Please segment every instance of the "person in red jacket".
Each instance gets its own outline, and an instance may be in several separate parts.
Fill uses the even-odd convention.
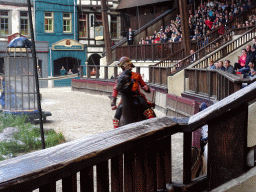
[[[133,80],[134,81],[133,86],[131,90],[137,95],[141,105],[144,106],[145,110],[143,114],[144,114],[147,119],[149,119],[155,117],[154,114],[153,110],[150,108],[154,106],[155,105],[150,102],[148,102],[145,96],[145,95],[140,92],[140,86],[146,92],[150,93],[151,92],[150,89],[144,81],[139,73],[133,72],[132,71],[131,80]],[[117,108],[116,102],[118,93],[117,86],[117,84],[116,84],[113,89],[112,96],[111,109],[116,111],[113,121],[113,124],[115,129],[118,128],[119,121],[121,117],[122,113],[122,100],[119,104]],[[132,70],[133,67],[135,67],[128,57],[124,56],[125,57],[120,58],[118,66],[122,68],[123,71],[127,70],[125,69]]]
[[[208,15],[207,20],[205,20],[205,24],[207,25],[209,29],[213,29],[212,28],[213,23],[210,19]]]

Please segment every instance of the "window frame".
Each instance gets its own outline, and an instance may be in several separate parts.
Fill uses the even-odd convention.
[[[44,32],[47,33],[54,33],[54,12],[50,12],[46,11],[48,12],[44,12]],[[52,20],[52,24],[46,24],[46,20],[47,18],[49,22],[51,20]],[[46,13],[51,13],[51,16],[46,16]],[[50,25],[52,25],[52,30],[49,30]],[[48,26],[48,30],[46,30],[46,25]]]
[[[72,33],[72,13],[67,12],[63,12],[63,33]],[[69,32],[67,29],[65,32],[64,27],[68,28],[69,25],[70,28]],[[70,24],[68,24],[70,25],[66,24],[64,25],[65,20],[67,23],[69,20]],[[64,17],[64,14],[69,14],[69,17]]]
[[[111,16],[110,27],[111,31],[110,29],[111,33],[111,38],[116,39],[118,39],[118,29],[117,25],[118,21],[118,16],[116,15],[111,15],[110,18]],[[116,24],[116,28],[115,26],[116,30],[116,37],[112,36],[113,31],[112,30],[113,26],[112,28],[112,24]],[[112,17],[116,17],[116,20],[112,20]]]
[[[84,18],[81,19],[79,14],[79,38],[88,38],[88,28],[89,30],[88,25],[88,21],[89,23],[88,18],[89,17],[87,13],[83,11],[82,11],[79,13],[85,16],[85,20]],[[85,27],[86,31],[85,32],[85,36],[80,36],[80,32],[81,24],[80,22],[85,22],[85,25],[82,25]]]
[[[20,34],[24,36],[30,36],[30,32],[29,27],[30,27],[29,22],[29,17],[28,13],[29,15],[28,11],[20,11]],[[27,27],[28,25],[27,30],[27,34],[22,34],[22,20],[21,22],[22,19],[27,20]],[[26,12],[27,14],[27,16],[22,16],[21,14],[22,12]],[[26,30],[25,28],[24,31]],[[26,26],[25,24],[24,26]]]
[[[11,34],[11,14],[10,10],[0,10],[0,37],[6,37]],[[6,25],[5,21],[4,24],[1,23],[2,19],[7,19],[7,26],[8,26],[7,29],[7,34],[3,33],[5,34],[2,34],[2,25],[5,25]],[[7,12],[8,14],[7,16],[3,15],[1,15],[1,12]],[[4,27],[4,31],[6,30]]]

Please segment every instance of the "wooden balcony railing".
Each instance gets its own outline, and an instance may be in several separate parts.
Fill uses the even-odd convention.
[[[238,29],[233,29],[226,33],[222,36],[213,41],[197,51],[192,55],[186,57],[179,61],[173,62],[172,58],[174,54],[162,61],[149,68],[149,83],[159,84],[167,87],[167,76],[173,75],[187,67],[190,66],[193,68],[204,68],[208,67],[208,61],[212,60],[216,62],[222,59],[246,44],[256,35],[256,29],[254,26],[253,28],[244,33],[238,38],[234,40],[227,40],[228,35],[230,37],[234,35],[238,35],[239,33],[243,32],[244,28]],[[183,54],[183,50],[181,49],[176,54]],[[217,48],[216,45],[218,42],[219,46]],[[221,43],[225,41],[225,44]]]
[[[184,50],[179,50],[182,49],[182,42],[176,42],[178,43],[173,42],[165,44],[142,45],[120,46],[127,40],[122,40],[122,44],[118,44],[113,46],[113,50],[112,57],[116,60],[125,55],[133,58],[133,60],[140,61],[147,61],[145,60],[153,61],[162,60],[156,64],[162,66],[162,63],[169,63],[173,66],[173,60],[176,60],[176,62],[183,59],[185,56],[178,53],[181,52],[184,52]],[[191,49],[195,50],[201,50],[200,56],[202,52],[203,47],[206,50],[204,55],[210,52],[214,44],[219,43],[219,45],[223,43],[223,41],[227,42],[226,35],[220,35],[218,31],[220,27],[203,37],[195,41],[191,41]],[[236,24],[240,22],[244,22],[248,19],[248,15],[254,14],[255,12],[256,5],[248,10],[247,10],[240,14],[236,17],[221,26],[221,27],[225,27],[226,34],[234,29]],[[246,28],[236,29],[236,34],[241,34],[245,32],[252,27]],[[144,26],[140,31],[146,30],[146,28],[153,25],[150,22],[149,24]],[[208,44],[211,44],[211,49],[207,46]],[[230,40],[234,33],[230,35]],[[176,53],[177,49],[179,52]],[[218,41],[215,40],[218,39]]]
[[[128,57],[132,60],[139,61],[159,61],[171,54],[173,54],[177,50],[181,49],[181,42],[176,42],[178,43],[164,43],[154,44],[138,45],[134,45],[126,46],[116,47],[116,60],[117,60],[123,56],[127,56]],[[179,59],[181,58],[177,58],[175,59]]]
[[[81,191],[132,191],[157,191],[161,190],[186,191],[200,191],[213,189],[241,175],[247,171],[246,163],[247,149],[247,137],[248,103],[254,99],[256,94],[256,82],[240,90],[201,112],[189,118],[165,117],[152,119],[124,126],[118,129],[68,142],[54,147],[39,151],[34,152],[11,159],[0,162],[0,191],[9,192],[30,191],[39,188],[39,191],[56,191],[56,181],[62,179],[62,191],[75,192],[79,186]],[[207,175],[191,180],[191,138],[192,132],[200,128],[207,123],[209,125],[208,162]],[[184,136],[183,161],[183,184],[177,184],[172,181],[171,140],[171,136],[178,132],[183,132]],[[77,173],[80,177],[80,182],[77,182]]]
[[[215,50],[212,50],[213,52],[209,54],[208,55],[208,56],[203,59],[200,59],[200,62],[196,62],[193,66],[192,64],[192,68],[205,68],[208,66],[208,62],[212,59],[215,63],[216,62],[222,59],[227,56],[231,53],[237,50],[252,40],[252,38],[256,36],[256,27],[254,27],[249,30],[241,35],[240,37],[233,40],[229,42],[224,45],[219,47]],[[207,52],[208,48],[210,49],[212,49],[208,46],[203,50],[201,48],[201,53],[199,52],[198,51],[199,55],[203,54]],[[231,30],[235,32],[239,31],[241,32],[243,29],[234,29],[236,30]]]
[[[172,67],[171,71],[174,74],[182,69],[187,66],[191,64],[191,62],[185,62],[188,61],[195,61],[203,57],[211,52],[217,48],[216,45],[219,46],[230,41],[233,35],[243,34],[244,33],[253,27],[240,28],[240,29],[235,28],[235,25],[239,22],[245,22],[246,19],[248,19],[248,15],[253,15],[255,12],[256,4],[255,6],[249,9],[240,14],[239,15],[228,22],[222,25],[221,27],[225,27],[225,33],[224,35],[220,35],[218,31],[220,27],[219,28],[212,31],[212,32],[201,38],[196,41],[191,41],[191,44],[192,48],[196,53],[196,58],[194,59],[189,56],[187,58],[181,57],[179,59],[176,55],[183,56],[185,55],[179,53],[183,52],[182,53],[185,51],[183,49],[179,50],[165,58],[158,63],[157,62],[156,66],[167,67]],[[176,60],[172,57],[178,58],[175,62],[176,62],[175,65],[173,61]],[[183,66],[185,67],[180,67]]]
[[[247,78],[243,78],[240,76],[234,75],[224,71],[220,70],[197,69],[194,69],[189,68],[185,69],[185,79],[187,79],[183,82],[186,82],[184,86],[185,91],[184,94],[195,95],[213,100],[218,101],[223,99],[237,91],[241,89],[243,83],[250,84],[255,81],[256,81],[256,79]]]

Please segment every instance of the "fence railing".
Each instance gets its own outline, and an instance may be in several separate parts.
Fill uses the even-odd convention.
[[[218,49],[209,54],[208,55],[206,58],[202,59],[194,65],[191,67],[196,68],[205,68],[208,66],[208,62],[211,60],[213,60],[215,62],[220,60],[227,56],[231,53],[237,50],[252,40],[252,38],[256,36],[256,27],[253,27],[253,28],[244,33],[239,37],[229,42],[222,46],[217,48]],[[239,31],[241,30],[239,29],[238,29]]]
[[[184,87],[185,91],[184,94],[195,94],[202,97],[217,101],[221,100],[239,90],[242,88],[242,84],[249,84],[255,81],[256,81],[256,79],[247,78],[243,78],[240,76],[234,75],[224,71],[220,70],[197,69],[191,69],[187,68],[186,70],[185,68],[185,83]]]
[[[178,72],[189,66],[192,66],[192,68],[206,68],[208,65],[208,61],[212,60],[216,62],[222,59],[246,44],[256,35],[256,28],[254,27],[248,31],[244,33],[238,38],[234,40],[228,39],[230,40],[225,40],[228,36],[229,37],[233,35],[237,35],[244,30],[242,29],[233,29],[217,39],[208,44],[203,48],[197,51],[193,54],[184,58],[183,59],[173,63],[171,59],[170,60],[166,59],[160,63],[155,64],[154,66],[150,66],[149,71],[149,83],[163,84],[163,86],[167,86],[167,76],[174,75]],[[221,44],[221,42],[225,41],[225,44]],[[216,47],[217,42],[219,45]],[[182,53],[182,50],[179,51]]]
[[[132,45],[126,46],[116,47],[116,57],[115,59],[117,60],[123,56],[126,56],[133,60],[138,61],[159,61],[171,54],[172,54],[178,50],[181,49],[181,42],[172,43],[174,42],[170,43],[162,43],[154,44],[136,45]],[[180,57],[176,58],[179,59],[180,59]]]
[[[200,38],[193,42],[191,40],[192,46],[191,48],[195,51],[200,49],[200,56],[204,56],[216,48],[215,46],[218,44],[217,46],[219,46],[225,43],[231,39],[232,35],[237,34],[241,34],[245,32],[252,27],[247,27],[238,29],[236,28],[236,24],[240,22],[244,22],[248,19],[248,15],[252,15],[255,14],[255,10],[256,6],[254,6],[248,10],[245,11],[221,26],[210,33],[205,35],[204,37]],[[172,55],[171,55],[166,58],[162,59],[164,60],[156,64],[162,66],[162,63],[168,63],[168,60],[171,60]],[[220,34],[219,30],[220,28],[224,28],[225,34]],[[172,61],[170,64],[174,65],[173,64]],[[205,50],[204,53],[202,50]],[[229,32],[233,31],[233,33]],[[181,60],[182,58],[178,59]]]
[[[200,191],[213,189],[241,175],[246,172],[247,138],[248,104],[251,100],[255,99],[256,91],[256,82],[244,88],[197,114],[189,118],[165,117],[152,119],[124,126],[121,128],[62,144],[54,147],[20,156],[0,162],[0,191],[8,192],[9,191],[31,191],[38,188],[41,191],[56,191],[56,181],[62,179],[62,191],[77,191],[78,185],[81,191],[128,191],[140,191],[177,190]],[[191,180],[191,138],[192,132],[200,128],[208,123],[209,134],[207,175]],[[178,132],[183,132],[184,136],[183,143],[183,185],[173,182],[171,176],[172,172],[171,149],[171,136]],[[77,173],[80,177],[80,183],[77,179]]]

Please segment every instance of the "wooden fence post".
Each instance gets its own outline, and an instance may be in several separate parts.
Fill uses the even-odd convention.
[[[243,174],[246,170],[246,158],[247,138],[248,104],[246,103],[235,108],[219,117],[218,120],[214,119],[214,120],[208,123],[209,142],[208,145],[208,162],[207,173],[209,184],[209,190],[213,189],[218,186],[231,180]]]

